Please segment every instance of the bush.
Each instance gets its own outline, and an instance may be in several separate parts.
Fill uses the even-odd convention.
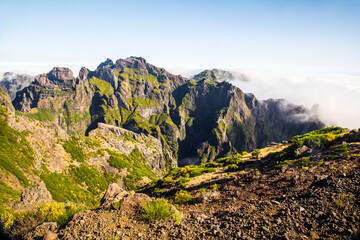
[[[258,149],[256,150],[254,150],[251,154],[252,156],[256,158],[260,155],[261,151]]]
[[[174,214],[173,207],[166,199],[160,198],[162,199],[155,199],[151,201],[144,201],[142,206],[143,218],[148,220],[151,221],[157,221],[162,219],[166,219],[173,216]]]
[[[228,166],[228,171],[235,171],[239,169],[239,166],[235,164],[232,164]]]
[[[77,212],[83,211],[86,209],[81,205],[77,205],[70,203],[49,202],[38,206],[35,210],[26,211],[14,212],[10,210],[3,210],[0,215],[0,220],[1,228],[6,231],[10,231],[14,236],[24,236],[27,232],[32,231],[35,227],[44,222],[56,222],[59,227],[66,225],[72,218]]]
[[[185,190],[181,190],[179,191],[175,194],[174,201],[176,203],[185,203],[191,200],[192,200],[192,196]]]

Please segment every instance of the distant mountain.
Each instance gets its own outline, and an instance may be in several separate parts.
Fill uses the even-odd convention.
[[[216,82],[230,81],[239,80],[244,81],[248,81],[248,80],[247,76],[241,73],[228,71],[216,69],[211,69],[213,70],[205,70],[191,77],[191,79],[198,81],[204,79],[210,80]]]
[[[30,84],[34,79],[34,77],[29,75],[23,74],[17,74],[10,72],[6,72],[0,81],[0,86],[6,88],[11,99],[14,99],[16,95],[16,92],[30,85]]]
[[[83,67],[80,71],[78,78],[74,78],[70,69],[64,68],[54,68],[50,73],[39,75],[30,86],[18,92],[13,104],[16,109],[22,111],[25,115],[55,122],[69,133],[88,134],[91,130],[96,129],[99,123],[105,123],[125,128],[134,132],[148,134],[160,139],[165,149],[172,153],[166,157],[170,165],[176,162],[180,165],[210,161],[227,154],[261,147],[273,141],[281,141],[295,135],[324,127],[323,123],[314,116],[310,116],[310,111],[303,107],[285,103],[283,100],[274,100],[260,101],[250,94],[245,94],[238,88],[229,83],[220,81],[227,79],[237,79],[232,73],[220,70],[205,71],[194,77],[195,81],[179,76],[175,76],[161,68],[156,67],[148,63],[143,58],[132,57],[125,59],[119,59],[115,63],[109,59],[99,65],[95,71],[91,71]]]

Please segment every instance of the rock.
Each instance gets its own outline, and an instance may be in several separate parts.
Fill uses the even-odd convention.
[[[304,212],[305,210],[305,208],[304,208],[300,206],[298,207],[300,212]]]
[[[100,208],[105,209],[111,209],[112,205],[113,204],[123,200],[124,197],[128,195],[128,192],[120,187],[118,184],[114,183],[113,183],[109,185],[108,188],[105,193],[101,200],[101,204]]]
[[[294,151],[295,155],[297,156],[301,155],[305,153],[311,153],[312,151],[312,149],[307,147],[308,146],[304,145],[303,146],[299,148]]]
[[[134,215],[138,214],[141,210],[142,205],[144,201],[152,201],[152,200],[148,195],[141,193],[135,193],[133,194],[128,196],[124,198],[120,208],[121,213],[127,215]]]
[[[55,222],[45,222],[43,223],[35,228],[36,229],[29,234],[31,235],[27,235],[27,238],[30,239],[36,238],[45,237],[45,236],[48,232],[52,232],[52,233],[56,231],[57,229],[57,223]],[[51,235],[50,233],[49,235]]]
[[[59,80],[64,82],[68,81],[72,81],[73,79],[73,73],[69,68],[55,67],[49,72],[48,77],[51,80]]]
[[[26,188],[22,193],[20,202],[16,203],[13,208],[16,210],[28,210],[32,208],[45,202],[49,202],[52,201],[52,197],[49,191],[48,191],[44,182],[40,182],[37,187]]]
[[[58,235],[57,234],[52,232],[53,231],[49,231],[43,236],[43,240],[54,240],[58,239]]]

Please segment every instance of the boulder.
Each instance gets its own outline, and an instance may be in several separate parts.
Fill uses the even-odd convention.
[[[311,153],[312,151],[312,149],[307,147],[308,146],[303,145],[302,147],[298,148],[294,151],[295,155],[297,156],[301,155],[305,153]]]
[[[122,200],[123,200],[124,197],[128,195],[128,192],[122,188],[117,184],[115,183],[113,183],[109,185],[102,199],[101,200],[101,204],[100,208],[105,209],[111,209],[112,205],[113,204]]]
[[[132,194],[123,199],[123,201],[120,208],[122,214],[128,215],[132,216],[137,214],[141,211],[142,205],[144,201],[152,201],[152,200],[148,195],[140,193],[132,193]]]
[[[40,182],[36,187],[26,188],[22,193],[20,202],[16,203],[13,208],[16,210],[27,210],[32,209],[32,208],[45,202],[49,202],[52,201],[52,197],[49,191],[48,191],[44,182]]]
[[[57,231],[57,223],[55,222],[45,222],[35,228],[35,230],[27,234],[24,238],[26,239],[30,239],[41,238],[50,240],[51,239],[57,239],[55,238],[54,238],[56,234],[53,232]],[[47,238],[44,237],[46,236]],[[49,233],[50,232],[52,233]],[[53,238],[50,238],[51,237]]]

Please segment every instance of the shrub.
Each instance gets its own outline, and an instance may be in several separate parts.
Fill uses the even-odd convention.
[[[152,221],[157,221],[162,219],[166,219],[174,215],[173,211],[172,206],[166,199],[161,198],[159,199],[155,199],[151,201],[143,201],[142,206],[143,218]]]
[[[239,166],[235,164],[232,164],[228,166],[228,171],[235,171],[239,169]]]
[[[28,232],[32,230],[38,225],[44,222],[56,222],[59,227],[66,225],[72,218],[77,212],[83,211],[86,209],[81,205],[75,205],[71,203],[48,202],[38,206],[35,210],[26,211],[14,212],[10,210],[5,210],[1,212],[0,216],[0,220],[1,228],[7,231],[11,229],[11,233],[15,235],[23,236]]]
[[[256,150],[254,150],[251,154],[252,156],[256,158],[260,155],[261,151],[258,149]]]
[[[179,191],[175,194],[174,201],[176,203],[185,203],[191,200],[192,200],[192,196],[185,190],[181,190]]]
[[[296,167],[305,166],[315,163],[312,161],[310,161],[310,157],[304,157],[302,158],[301,158],[295,161],[291,164],[292,167]]]
[[[210,186],[213,192],[214,191],[218,191],[218,184],[214,184]]]
[[[83,150],[79,145],[77,140],[75,137],[71,137],[70,139],[63,144],[63,147],[66,152],[70,153],[71,156],[73,160],[80,162],[84,162],[85,160],[85,156]]]

